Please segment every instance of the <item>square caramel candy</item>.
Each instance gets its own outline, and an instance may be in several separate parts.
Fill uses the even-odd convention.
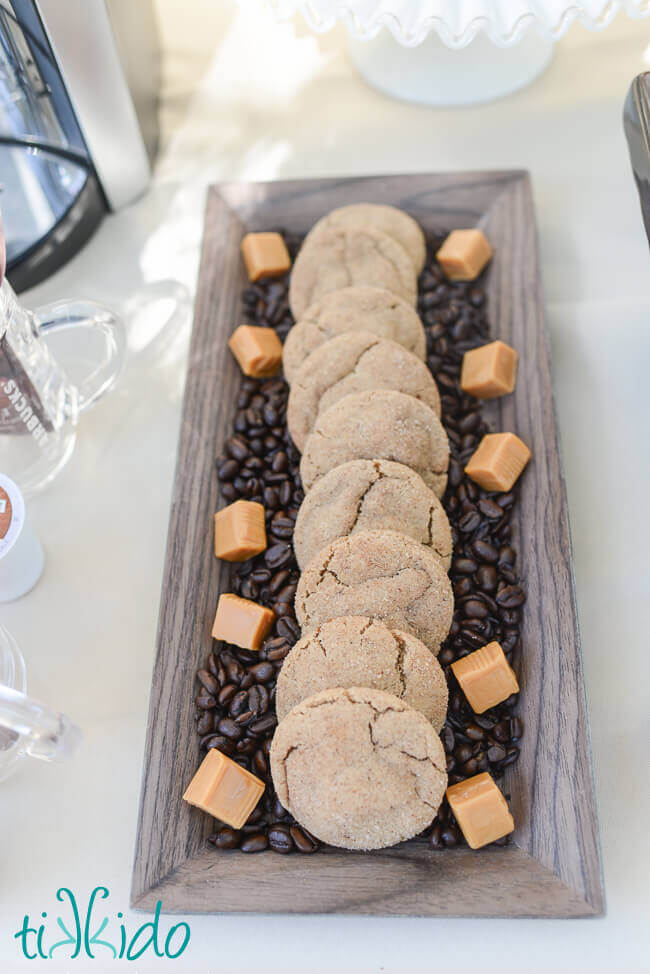
[[[246,233],[241,243],[241,250],[249,279],[254,282],[263,277],[279,276],[289,270],[291,266],[291,259],[283,238],[279,233],[272,232]]]
[[[273,611],[256,603],[233,594],[222,594],[219,599],[217,610],[212,631],[213,638],[231,643],[241,648],[258,651],[276,619]]]
[[[485,772],[449,787],[446,793],[449,804],[468,845],[473,849],[477,849],[509,834],[514,830],[514,822],[505,799],[490,774]]]
[[[245,375],[258,378],[272,376],[279,370],[282,362],[282,343],[273,328],[247,325],[241,325],[234,331],[229,340],[228,344],[242,371]]]
[[[451,232],[447,237],[436,255],[438,261],[448,279],[452,281],[470,281],[476,279],[491,258],[493,251],[487,239],[480,229],[459,229]]]
[[[208,752],[185,792],[182,799],[238,830],[244,825],[263,794],[265,786],[262,781],[213,747]]]
[[[244,561],[265,550],[267,546],[264,508],[261,504],[244,500],[237,500],[214,515],[214,541],[216,557],[227,561],[236,562]]]
[[[517,480],[530,458],[531,454],[527,446],[513,433],[486,434],[465,467],[465,473],[478,485],[488,491],[508,492]]]
[[[512,694],[519,691],[519,686],[514,673],[507,660],[500,644],[494,641],[452,663],[451,668],[470,705],[475,713],[480,714],[508,698]]]
[[[461,388],[467,393],[481,399],[490,399],[511,393],[515,389],[518,356],[516,351],[508,345],[498,340],[464,353],[461,374]]]

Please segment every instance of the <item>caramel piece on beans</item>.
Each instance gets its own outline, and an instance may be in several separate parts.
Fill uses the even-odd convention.
[[[262,781],[213,747],[208,752],[185,792],[182,799],[238,830],[244,825],[263,794],[265,786]]]
[[[477,277],[492,257],[492,249],[487,239],[480,229],[459,229],[451,232],[447,237],[436,255],[438,261],[448,279],[452,281],[471,281]]]
[[[279,369],[282,362],[282,344],[274,329],[266,327],[260,327],[248,325],[241,325],[235,331],[229,340],[228,344],[242,371],[245,375],[258,378],[273,376]]]
[[[509,492],[516,482],[530,458],[531,454],[526,444],[513,433],[486,434],[465,468],[465,473],[478,485],[488,491]]]
[[[449,804],[468,845],[473,849],[477,849],[509,834],[514,830],[514,822],[506,801],[490,774],[485,772],[449,787],[446,793]]]
[[[461,387],[463,391],[480,399],[490,399],[511,393],[515,389],[518,356],[516,351],[508,345],[498,340],[468,351],[463,356],[461,376]]]
[[[213,638],[231,643],[241,648],[258,651],[276,619],[273,611],[256,603],[233,594],[222,594],[219,599],[217,610],[212,631]]]
[[[256,281],[261,278],[278,276],[288,271],[291,266],[291,259],[283,238],[279,233],[271,232],[247,233],[242,240],[241,249],[248,276],[251,281]]]
[[[267,546],[264,508],[261,504],[244,500],[237,500],[214,515],[214,530],[215,554],[217,558],[232,562],[244,561],[265,550]]]
[[[452,663],[451,667],[460,686],[474,712],[480,714],[503,701],[520,689],[514,673],[507,660],[500,644],[494,641]]]

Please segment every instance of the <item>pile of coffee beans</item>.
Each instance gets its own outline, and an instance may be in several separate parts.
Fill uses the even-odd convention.
[[[259,653],[217,643],[197,676],[196,717],[202,750],[216,747],[266,783],[264,796],[241,831],[222,826],[209,838],[217,849],[313,853],[321,844],[294,820],[277,799],[270,774],[269,751],[276,724],[274,686],[284,659],[301,634],[292,608],[299,574],[292,546],[293,527],[303,495],[299,472],[300,457],[286,429],[287,383],[280,377],[264,380],[243,378],[236,406],[233,431],[216,463],[222,496],[228,503],[243,497],[265,506],[268,547],[262,554],[232,567],[230,591],[274,609],[277,621]],[[499,641],[510,663],[516,660],[520,645],[520,611],[526,596],[518,582],[510,522],[517,493],[488,494],[463,475],[463,467],[487,430],[479,403],[459,389],[460,369],[464,352],[490,339],[485,294],[480,282],[449,283],[433,257],[445,235],[428,239],[428,261],[420,277],[418,309],[427,334],[427,359],[441,394],[442,420],[449,437],[451,453],[448,488],[443,500],[452,528],[454,552],[450,575],[456,597],[452,628],[439,656],[450,690],[448,717],[441,734],[446,754],[450,785],[486,770],[498,781],[506,767],[518,760],[522,724],[516,713],[516,695],[482,715],[473,714],[454,678],[449,664],[492,640]],[[288,278],[256,283],[245,288],[242,297],[246,322],[274,328],[283,341],[293,323],[287,300]],[[426,837],[433,849],[444,849],[465,843],[446,800]],[[284,235],[294,258],[301,240]]]

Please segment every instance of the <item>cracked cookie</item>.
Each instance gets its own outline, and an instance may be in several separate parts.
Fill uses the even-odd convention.
[[[297,448],[301,451],[318,415],[346,395],[370,389],[391,389],[410,395],[426,404],[439,416],[441,410],[438,389],[431,373],[424,363],[398,343],[384,339],[365,331],[353,331],[333,338],[318,347],[303,361],[294,378],[288,401],[287,414],[288,429]]]
[[[450,568],[452,549],[451,527],[441,502],[417,473],[402,464],[386,460],[352,460],[335,467],[316,481],[302,502],[295,523],[293,543],[298,564],[302,570],[319,551],[336,539],[363,530],[392,530],[408,536],[426,546],[439,557],[446,571]]]
[[[431,823],[441,803],[447,783],[446,760],[440,739],[425,717],[391,694],[367,688],[336,689],[319,692],[295,707],[277,727],[270,751],[271,774],[279,799],[299,823],[324,842],[347,849],[368,850],[388,847],[417,835]]]
[[[368,203],[356,203],[336,208],[317,222],[306,240],[313,234],[323,228],[337,228],[370,227],[385,233],[399,243],[406,250],[418,274],[422,271],[426,257],[426,244],[424,234],[415,219],[403,211],[394,206]]]
[[[362,330],[399,343],[422,360],[426,359],[426,343],[423,325],[415,310],[407,302],[388,291],[379,287],[358,286],[344,288],[331,292],[310,306],[288,333],[283,349],[283,366],[286,379],[291,383],[299,367],[306,357],[320,345],[338,335],[352,331]]]
[[[355,285],[367,285],[384,288],[407,301],[415,308],[417,300],[417,276],[411,259],[402,246],[386,234],[372,228],[325,228],[311,234],[308,242],[304,243],[295,260],[291,274],[289,292],[289,304],[295,319],[299,319],[309,306],[329,292]]]
[[[349,615],[362,615],[381,619],[391,628],[406,631],[416,636],[436,655],[451,626],[453,611],[453,595],[450,581],[439,559],[429,549],[408,537],[393,531],[363,531],[337,539],[315,556],[299,578],[295,600],[296,616],[304,634],[334,618]]]
[[[331,620],[298,641],[285,659],[277,681],[276,710],[279,721],[303,700],[322,690],[330,688],[362,686],[385,691],[392,694],[424,715],[437,732],[441,730],[447,714],[448,690],[443,671],[436,659],[422,642],[411,634],[388,628],[381,620],[364,617],[347,616]]]
[[[449,461],[449,445],[446,433],[440,420],[429,406],[409,395],[392,390],[368,390],[346,396],[318,415],[313,429],[306,441],[300,467],[300,473],[305,491],[309,490],[317,480],[333,468],[353,459],[386,459],[402,463],[417,472],[437,496],[441,497],[446,487]]]

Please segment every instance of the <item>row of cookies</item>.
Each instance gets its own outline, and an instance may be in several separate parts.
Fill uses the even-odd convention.
[[[284,370],[291,387],[287,411],[287,426],[302,455],[300,471],[306,495],[295,522],[294,547],[301,572],[294,609],[304,635],[288,655],[278,678],[276,701],[279,724],[271,750],[271,769],[278,794],[301,823],[330,844],[359,849],[379,848],[411,837],[430,824],[447,784],[444,751],[437,734],[446,718],[448,688],[436,656],[453,620],[453,593],[446,573],[451,559],[451,529],[439,499],[446,485],[450,446],[440,420],[440,395],[426,364],[424,331],[413,306],[426,251],[422,233],[413,219],[393,209],[364,204],[335,211],[320,221],[306,239],[291,273],[290,300],[297,322],[284,343]]]
[[[424,563],[438,562],[428,585],[440,586],[440,560],[447,568],[451,554],[451,532],[439,501],[418,473],[392,458],[350,459],[316,477],[301,508],[293,541],[303,574],[295,608],[304,628],[335,611],[336,617],[318,624],[297,644],[286,659],[277,684],[277,712],[281,721],[272,750],[274,783],[284,805],[328,842],[356,848],[377,848],[413,834],[430,822],[444,792],[444,754],[434,729],[442,724],[446,709],[446,682],[434,656],[412,632],[415,623],[435,653],[445,625],[444,612],[412,613],[408,602],[410,585]],[[321,414],[347,397],[379,388],[400,393],[400,381],[408,390],[407,395],[439,414],[436,386],[423,364],[425,341],[421,321],[406,300],[353,279],[341,290],[325,291],[291,331],[285,345],[285,372],[292,381],[290,425],[295,440],[307,441]],[[225,757],[210,751],[186,794],[186,799],[239,828],[260,796],[264,784]],[[241,560],[265,548],[263,507],[240,500],[215,517],[215,553],[230,560]],[[274,618],[268,610],[235,596],[221,595],[213,635],[252,649],[259,647]],[[229,343],[246,374],[273,374],[279,363],[277,336],[270,329],[241,326]],[[237,812],[217,805],[225,770],[242,778],[243,795],[252,796]],[[242,245],[251,280],[257,273],[255,248],[264,243],[282,244],[276,234],[252,234]],[[374,798],[352,809],[356,779],[368,780],[378,775]],[[429,474],[438,474],[427,451],[409,445],[411,462]],[[489,395],[490,376],[478,363],[467,372],[480,394]],[[394,219],[384,208],[363,207],[385,222]],[[370,716],[370,739],[360,739],[358,728]],[[333,760],[339,747],[350,748],[349,761]],[[318,348],[317,368],[300,370]],[[341,790],[331,784],[337,774],[350,777]],[[280,246],[277,273],[286,267]],[[370,563],[377,578],[362,578]],[[345,437],[338,436],[337,450],[345,452]],[[376,798],[379,793],[389,801],[389,812]],[[413,416],[410,410],[399,418],[407,424]],[[385,424],[385,409],[379,409],[379,425]],[[319,550],[332,547],[318,564]],[[394,798],[404,811],[396,818]],[[323,464],[316,449],[316,470]],[[264,274],[270,268],[268,247]],[[307,567],[316,558],[315,574]],[[331,275],[333,260],[324,261]],[[410,565],[412,551],[421,554]],[[497,367],[491,380],[502,378]],[[405,793],[404,778],[412,783]],[[204,782],[212,789],[207,799]]]

